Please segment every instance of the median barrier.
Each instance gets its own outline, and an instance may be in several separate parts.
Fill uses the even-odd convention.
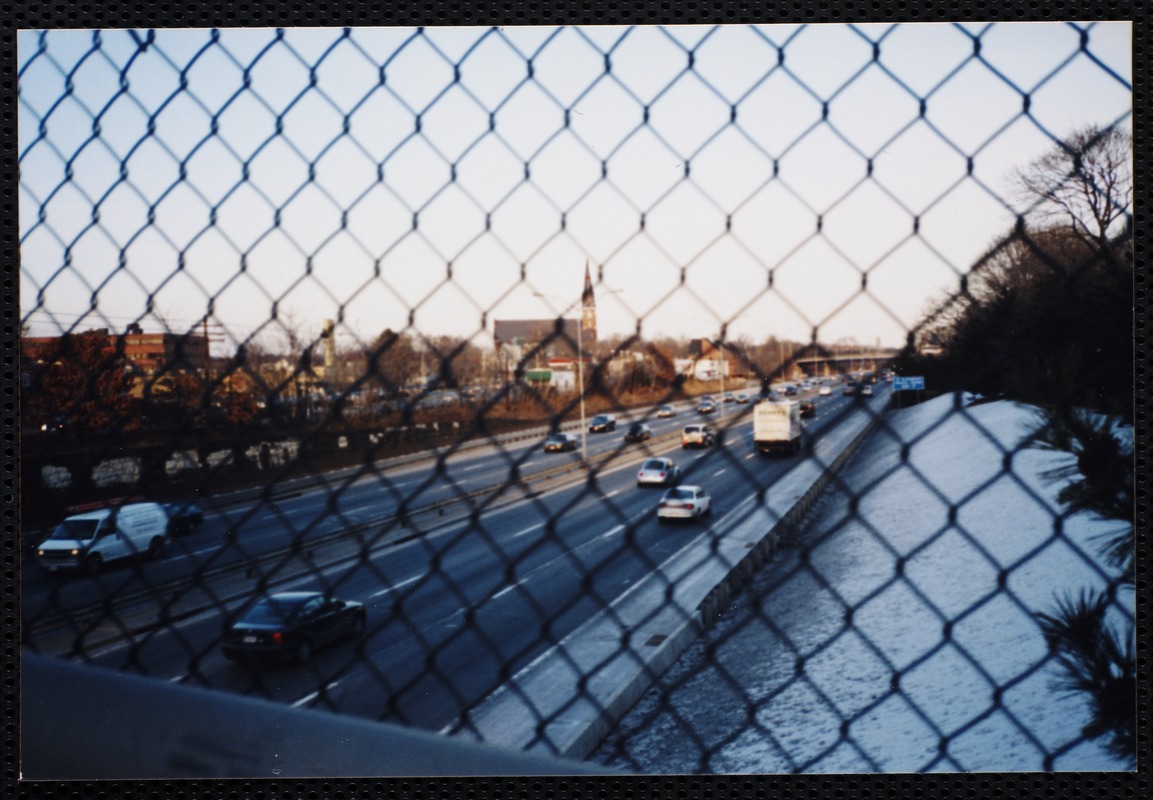
[[[783,537],[796,530],[822,492],[877,425],[887,403],[878,409],[863,410],[823,437],[812,454],[769,489],[745,501],[730,513],[737,517],[696,538],[612,604],[514,676],[460,720],[441,732],[495,745],[573,759],[585,759],[636,701],[717,617],[733,595],[777,549]]]

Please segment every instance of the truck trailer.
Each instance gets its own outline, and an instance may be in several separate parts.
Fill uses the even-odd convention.
[[[795,453],[800,449],[802,430],[799,403],[790,401],[762,401],[754,407],[753,414],[754,446],[761,455],[780,453],[789,454]]]

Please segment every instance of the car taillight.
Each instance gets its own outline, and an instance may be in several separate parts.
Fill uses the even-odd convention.
[[[279,645],[283,644],[283,634],[278,631],[272,634],[271,640],[274,645]]]

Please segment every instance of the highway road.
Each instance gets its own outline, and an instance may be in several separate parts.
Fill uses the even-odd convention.
[[[283,704],[321,707],[431,730],[441,729],[692,541],[730,523],[740,502],[767,490],[805,454],[784,459],[758,456],[751,445],[750,405],[728,404],[708,421],[724,432],[723,442],[712,448],[682,452],[678,433],[683,425],[701,418],[686,404],[672,420],[634,411],[653,428],[654,439],[642,444],[624,444],[625,416],[614,433],[588,434],[590,471],[581,467],[579,453],[544,454],[539,440],[459,451],[441,459],[321,476],[324,480],[277,487],[262,498],[204,503],[208,519],[198,532],[174,539],[158,561],[108,568],[99,575],[54,576],[29,565],[23,583],[24,646],[36,651],[218,690],[266,697]],[[308,665],[250,670],[225,661],[218,650],[221,628],[259,594],[289,589],[322,589],[366,603],[370,622],[364,637],[316,653]],[[704,485],[713,495],[715,512],[704,521],[658,526],[654,510],[662,490],[635,487],[635,468],[649,454],[669,455],[683,467],[683,482]],[[889,388],[879,383],[875,398],[843,397],[837,384],[831,397],[815,397],[818,416],[804,422],[811,441],[853,408],[883,406]]]

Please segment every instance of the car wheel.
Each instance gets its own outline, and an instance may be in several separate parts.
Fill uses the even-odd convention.
[[[298,665],[303,665],[307,663],[311,657],[313,648],[308,639],[302,639],[295,648],[293,655],[293,661]]]
[[[159,557],[163,548],[164,541],[162,537],[156,536],[149,541],[147,548],[147,553],[150,558],[155,559]]]
[[[350,635],[351,638],[359,638],[364,632],[366,625],[366,615],[362,612],[355,615],[352,623]]]

